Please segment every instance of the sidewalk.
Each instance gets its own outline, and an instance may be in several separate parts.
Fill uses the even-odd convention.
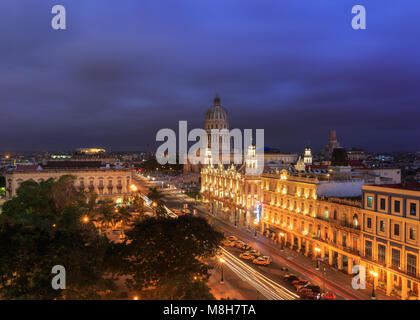
[[[260,234],[254,239],[253,235],[254,231],[250,230],[243,226],[234,227],[233,225],[219,217],[211,216],[226,228],[241,234],[245,237],[263,247],[261,250],[267,249],[278,256],[282,260],[282,264],[287,266],[292,271],[297,271],[309,278],[311,282],[316,283],[322,287],[324,279],[323,272],[315,270],[315,266],[316,262],[310,258],[289,248],[287,248],[282,252],[277,244],[272,240]],[[324,266],[326,270],[325,283],[326,288],[335,292],[340,291],[350,299],[354,299],[371,300],[372,287],[368,282],[365,289],[356,290],[352,288],[351,283],[353,276],[342,272],[328,265],[328,263],[321,263],[321,271]],[[378,300],[400,300],[396,297],[392,296],[387,296],[384,292],[375,287],[375,295]],[[207,210],[202,204],[195,207],[202,213],[208,215]]]

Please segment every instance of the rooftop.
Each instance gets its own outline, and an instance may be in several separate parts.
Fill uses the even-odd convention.
[[[420,183],[402,183],[398,184],[390,184],[372,185],[376,187],[392,188],[399,189],[416,191],[420,191]]]

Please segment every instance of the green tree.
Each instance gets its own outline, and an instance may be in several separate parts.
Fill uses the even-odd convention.
[[[0,295],[6,299],[87,299],[114,298],[118,291],[112,277],[117,249],[106,237],[98,235],[98,231],[92,223],[83,221],[83,217],[89,208],[87,196],[74,188],[74,177],[64,176],[57,181],[51,179],[40,183],[29,181],[23,182],[21,186],[17,191],[17,196],[5,203],[3,207],[3,213],[0,217]],[[51,270],[54,265],[63,265],[66,270],[66,290],[54,290],[51,285],[52,277]]]
[[[223,234],[215,230],[202,218],[191,216],[183,216],[176,219],[172,219],[160,217],[146,219],[136,222],[132,229],[127,232],[126,245],[124,253],[127,267],[126,272],[131,276],[127,282],[128,286],[137,292],[142,292],[142,296],[160,299],[169,299],[210,298],[211,295],[206,284],[209,267],[205,260],[215,255],[221,240],[223,239]],[[194,278],[198,279],[204,284],[199,284]]]

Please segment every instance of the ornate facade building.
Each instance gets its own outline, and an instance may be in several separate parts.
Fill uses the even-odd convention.
[[[420,299],[419,289],[420,281],[419,266],[420,198],[420,191],[377,186],[363,185],[364,180],[351,175],[351,173],[328,170],[305,171],[287,170],[268,170],[259,175],[247,175],[243,167],[215,165],[210,165],[201,171],[201,191],[204,200],[213,215],[217,215],[236,225],[252,226],[256,224],[259,231],[275,240],[278,246],[287,246],[315,260],[319,258],[326,263],[350,275],[354,265],[366,266],[367,281],[373,282],[370,271],[376,271],[379,275],[374,284],[388,294],[395,294],[404,299]],[[251,166],[252,152],[248,152],[246,165]]]
[[[206,167],[201,170],[201,193],[203,197],[203,201],[208,207],[210,211],[213,215],[220,215],[225,219],[236,225],[240,225],[249,226],[255,217],[256,211],[259,207],[260,191],[260,177],[252,173],[252,168],[255,168],[257,161],[256,151],[254,146],[249,146],[248,153],[244,165],[223,165],[219,163],[216,167],[211,163]]]
[[[32,180],[38,183],[52,178],[57,179],[62,176],[67,175],[71,175],[75,177],[75,186],[86,191],[93,191],[98,195],[98,199],[111,199],[115,201],[121,201],[123,198],[131,195],[129,187],[131,183],[131,170],[122,168],[102,167],[97,163],[90,161],[83,162],[79,161],[70,162],[56,161],[61,165],[57,166],[52,164],[43,167],[39,166],[35,167],[30,167],[23,169],[18,168],[14,170],[7,171],[5,175],[6,181],[6,198],[9,199],[16,196],[16,192],[23,181]]]
[[[420,226],[420,186],[413,187],[394,184],[396,185],[363,185],[363,251],[364,263],[368,272],[373,271],[377,273],[378,277],[370,281],[376,281],[378,286],[383,288],[387,294],[395,293],[405,299],[418,299],[420,282],[420,242],[419,238]]]
[[[283,170],[272,173],[264,173],[261,178],[263,213],[261,229],[277,237],[279,242],[307,255],[313,257],[318,256],[339,269],[351,274],[353,265],[360,263],[361,238],[360,221],[361,217],[360,208],[360,202],[354,201],[347,197],[342,197],[343,193],[338,192],[341,196],[334,197],[326,190],[333,190],[328,185],[333,184],[336,190],[343,189],[351,192],[350,184],[358,184],[358,182],[349,177],[345,180],[343,177],[332,180],[329,173],[322,173],[318,174],[296,173]]]

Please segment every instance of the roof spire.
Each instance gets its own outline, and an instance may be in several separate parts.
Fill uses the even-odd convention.
[[[216,95],[214,99],[214,105],[216,106],[220,106],[220,98],[218,93],[216,93]]]

